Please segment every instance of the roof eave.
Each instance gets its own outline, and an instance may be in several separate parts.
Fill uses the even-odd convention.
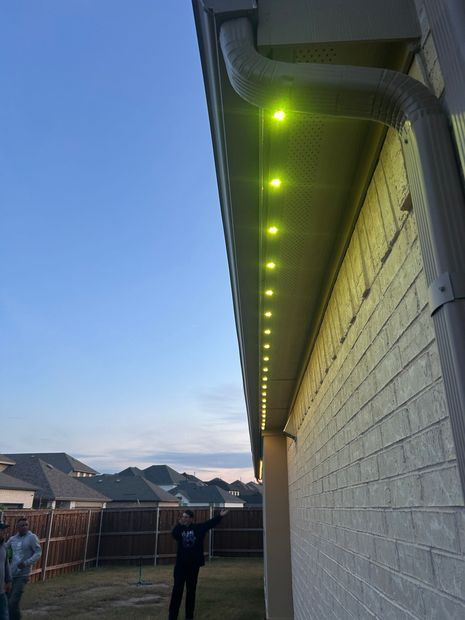
[[[249,366],[255,364],[246,348],[245,327],[241,310],[241,292],[239,286],[234,234],[234,225],[232,217],[231,190],[227,163],[228,157],[225,134],[221,77],[221,59],[218,47],[218,28],[225,15],[221,13],[220,20],[213,9],[213,3],[209,3],[210,7],[207,9],[201,0],[193,0],[193,6],[209,116],[218,187],[227,254],[242,373],[246,403],[254,469],[257,477],[261,455],[261,438],[255,415],[258,404],[258,383],[256,379],[258,367],[258,352],[255,361],[256,367],[253,372],[249,372]],[[230,9],[228,17],[244,15],[250,16],[253,3],[248,1],[248,8],[243,7],[242,12],[235,9]],[[238,105],[249,110],[258,115],[258,111],[237,96]]]

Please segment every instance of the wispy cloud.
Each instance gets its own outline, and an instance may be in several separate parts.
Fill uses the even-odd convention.
[[[0,452],[65,451],[82,460],[101,472],[117,472],[129,466],[147,467],[152,464],[167,464],[179,471],[196,472],[206,479],[218,476],[230,481],[239,477],[248,480],[253,479],[252,465],[246,415],[244,409],[242,391],[239,386],[225,384],[203,389],[196,394],[193,407],[182,412],[177,411],[160,413],[142,412],[129,412],[126,416],[112,418],[100,416],[80,424],[78,419],[70,431],[69,420],[57,419],[54,424],[43,425],[39,416],[15,431],[15,446],[11,445],[7,437],[0,439]]]

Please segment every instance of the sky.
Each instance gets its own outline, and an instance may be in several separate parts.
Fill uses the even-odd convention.
[[[1,0],[0,11],[0,453],[31,452],[67,452],[101,472],[116,472],[126,467],[166,464],[204,479],[253,480],[253,473],[237,342],[204,89],[191,4],[189,0],[40,0]]]

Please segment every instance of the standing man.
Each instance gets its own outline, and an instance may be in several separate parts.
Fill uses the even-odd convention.
[[[41,549],[38,537],[33,533],[29,531],[29,524],[26,517],[20,517],[17,522],[17,534],[8,539],[5,546],[12,551],[11,569],[12,577],[12,587],[9,596],[9,608],[10,620],[20,620],[21,616],[19,605],[25,587],[30,577],[31,567],[41,556]]]
[[[172,535],[177,542],[177,553],[174,571],[174,582],[169,609],[169,620],[177,620],[184,588],[186,584],[186,620],[193,620],[194,614],[196,588],[199,570],[205,563],[204,558],[203,543],[206,533],[217,525],[229,510],[222,510],[218,515],[203,523],[194,524],[194,513],[190,510],[184,510],[178,524],[172,529]]]
[[[9,620],[7,593],[11,590],[11,575],[7,552],[4,543],[4,539],[2,533],[3,530],[9,527],[6,523],[0,522],[0,620]]]

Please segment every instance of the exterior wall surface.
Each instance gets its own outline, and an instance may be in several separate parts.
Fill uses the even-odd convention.
[[[331,300],[292,416],[299,440],[288,445],[295,618],[305,620],[312,618],[459,618],[465,617],[465,538],[463,533],[465,514],[435,342],[413,212],[400,210],[409,204],[398,137],[389,135]]]
[[[0,505],[19,505],[23,508],[32,508],[34,492],[21,490],[14,490],[0,489]]]
[[[420,619],[465,619],[465,510],[431,317],[415,218],[411,209],[399,138],[389,132],[354,233],[325,315],[318,338],[291,415],[292,428],[296,430],[297,442],[288,442],[288,458],[294,607],[296,620],[341,618]],[[428,82],[439,97],[443,88],[432,38],[424,22],[423,49],[413,68],[415,76]]]

